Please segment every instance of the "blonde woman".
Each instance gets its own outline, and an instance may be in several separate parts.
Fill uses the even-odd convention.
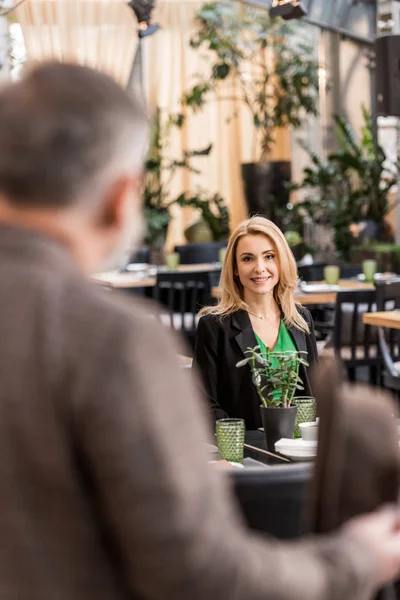
[[[232,234],[227,249],[221,275],[221,296],[218,306],[203,308],[197,330],[194,355],[194,365],[200,372],[215,419],[227,417],[244,418],[247,430],[261,428],[260,404],[251,375],[250,367],[236,368],[236,363],[245,357],[246,350],[259,344],[263,350],[268,347],[277,351],[294,350],[307,352],[307,359],[311,367],[318,359],[312,319],[307,309],[296,303],[294,295],[297,284],[297,272],[295,260],[282,232],[272,221],[257,215],[241,223]],[[312,395],[310,387],[307,369],[301,365],[300,376],[305,387],[300,395]]]

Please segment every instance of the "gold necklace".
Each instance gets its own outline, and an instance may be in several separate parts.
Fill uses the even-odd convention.
[[[248,313],[249,314],[261,320],[264,320],[264,317],[256,315],[253,313],[249,311],[247,311]]]

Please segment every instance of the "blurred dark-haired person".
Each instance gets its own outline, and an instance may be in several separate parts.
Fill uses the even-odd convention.
[[[0,597],[21,600],[117,600],[137,598],[144,600],[337,600],[368,598],[381,584],[398,576],[400,565],[400,541],[398,515],[392,508],[355,520],[334,536],[290,544],[260,538],[244,529],[220,473],[209,467],[204,443],[208,428],[195,389],[177,367],[178,344],[148,318],[144,306],[95,288],[86,276],[125,248],[140,229],[139,181],[147,137],[147,119],[140,105],[106,76],[86,68],[65,64],[47,63],[27,73],[21,81],[0,89],[0,485]]]

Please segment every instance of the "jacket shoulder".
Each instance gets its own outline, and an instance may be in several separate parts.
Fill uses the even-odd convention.
[[[226,329],[227,326],[230,327],[231,319],[231,315],[223,315],[207,314],[202,316],[199,320],[198,327],[210,329],[215,331],[219,329]]]
[[[299,314],[306,320],[307,324],[311,324],[312,320],[311,314],[309,310],[305,307],[302,305],[297,305],[297,309]]]

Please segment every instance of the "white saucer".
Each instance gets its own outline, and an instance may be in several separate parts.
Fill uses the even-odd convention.
[[[302,438],[294,439],[288,439],[282,438],[275,443],[275,450],[284,456],[289,458],[293,461],[299,462],[306,461],[311,461],[315,459],[317,454],[318,441],[313,441],[303,440]]]
[[[302,283],[300,287],[301,287],[301,291],[307,293],[318,293],[335,292],[340,290],[341,289],[339,285],[321,284],[310,284]]]
[[[315,460],[317,455],[316,454],[312,454],[302,455],[294,454],[294,455],[288,452],[279,451],[280,454],[285,457],[289,458],[291,461],[296,462],[311,462]]]

